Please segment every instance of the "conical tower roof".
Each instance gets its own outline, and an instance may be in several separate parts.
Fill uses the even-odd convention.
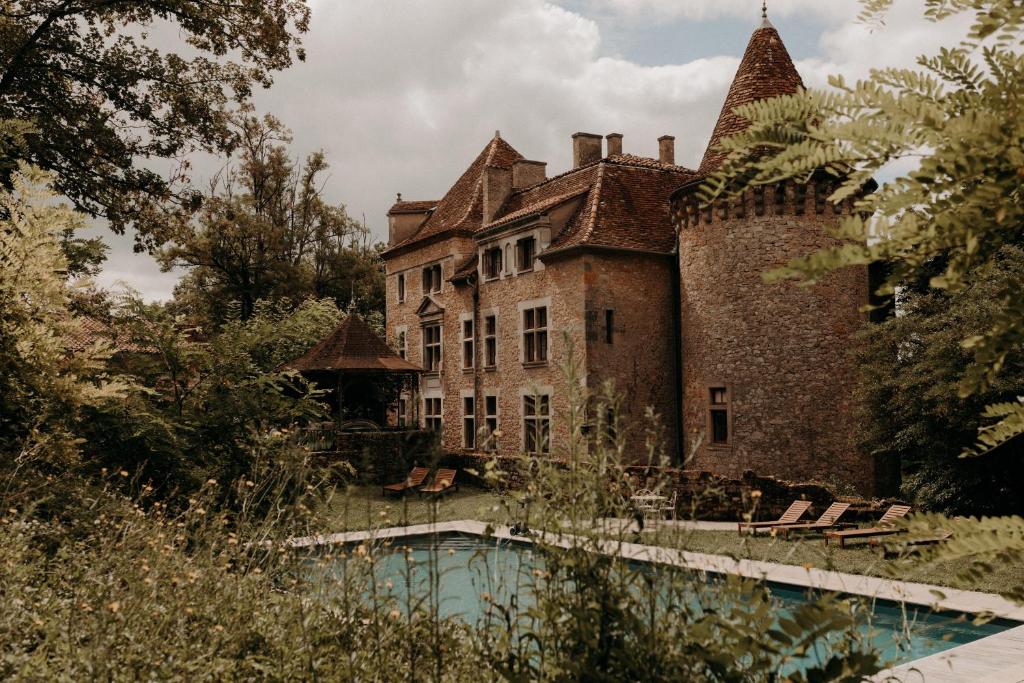
[[[747,127],[748,121],[734,112],[736,108],[752,102],[782,95],[793,94],[803,87],[803,82],[778,32],[765,17],[760,27],[752,35],[730,89],[699,169],[704,174],[715,171],[727,155],[718,149],[719,142],[724,138],[742,131]]]
[[[286,368],[301,371],[343,370],[358,371],[420,372],[421,368],[403,359],[390,349],[382,338],[378,335],[357,315],[351,314],[332,332],[304,354],[290,363],[286,364]]]

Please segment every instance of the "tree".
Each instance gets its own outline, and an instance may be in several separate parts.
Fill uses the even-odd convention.
[[[935,22],[966,14],[973,19],[967,36],[954,46],[918,59],[920,70],[891,68],[873,71],[869,79],[851,85],[840,77],[832,77],[830,91],[808,91],[745,106],[737,112],[751,123],[747,130],[722,142],[729,158],[705,186],[705,200],[736,192],[747,186],[804,178],[823,170],[835,176],[836,186],[831,201],[854,200],[856,212],[840,222],[836,235],[847,240],[843,245],[798,259],[771,276],[812,282],[834,270],[856,264],[885,263],[890,273],[878,293],[891,297],[901,288],[925,281],[929,290],[955,297],[985,284],[1003,250],[1020,244],[1024,235],[1024,205],[1021,188],[1024,177],[1024,8],[1018,0],[925,0],[925,17]],[[976,444],[965,456],[986,454],[1024,435],[1024,386],[1000,387],[998,383],[1024,341],[1024,280],[1020,271],[1008,270],[991,295],[991,316],[977,316],[958,342],[971,356],[950,403],[997,389],[1018,398],[987,406]],[[914,528],[953,529],[955,538],[938,549],[938,557],[1006,561],[1024,559],[1024,521],[1018,517],[991,521],[982,526],[937,517],[922,519]],[[867,194],[864,186],[888,164],[901,160],[917,160],[917,167]],[[864,0],[863,19],[879,23],[894,0]],[[1024,586],[1007,586],[1007,594],[1024,602]]]
[[[1024,357],[1019,351],[1010,354],[1000,374],[989,388],[961,399],[956,392],[972,362],[972,354],[961,346],[961,340],[978,330],[988,328],[999,314],[998,294],[1005,286],[1005,280],[1024,278],[1024,249],[1005,246],[972,282],[955,293],[928,287],[928,277],[902,287],[899,297],[900,313],[870,327],[856,355],[862,378],[857,392],[865,414],[862,446],[866,451],[897,459],[903,466],[903,493],[919,507],[954,514],[1004,514],[1024,512],[1024,445],[1013,439],[983,458],[959,458],[960,454],[975,441],[985,405],[1014,400],[1024,384]],[[942,272],[941,263],[930,272]]]
[[[26,136],[25,160],[53,173],[56,189],[89,215],[105,217],[117,233],[134,223],[144,244],[152,246],[159,237],[151,231],[167,219],[167,211],[195,208],[183,160],[176,178],[166,179],[145,163],[154,159],[180,159],[193,150],[224,152],[236,143],[229,124],[232,108],[246,105],[255,86],[269,87],[273,72],[289,67],[294,57],[305,58],[296,35],[307,31],[310,11],[303,0],[239,0],[228,3],[211,0],[11,0],[0,5],[0,118],[29,120],[35,130]],[[185,55],[160,48],[161,34],[180,33],[189,47]]]
[[[349,217],[343,205],[330,205],[323,197],[322,184],[328,165],[321,151],[309,155],[301,165],[288,155],[289,131],[272,116],[262,118],[246,117],[236,123],[241,146],[237,164],[226,168],[212,181],[209,196],[196,219],[168,233],[169,245],[159,253],[164,266],[192,269],[175,294],[178,300],[219,323],[229,317],[228,303],[236,301],[241,319],[251,317],[259,300],[288,300],[297,303],[309,297],[334,299],[339,305],[349,306],[356,302],[370,311],[383,304],[383,281],[377,249],[367,245],[368,230]]]

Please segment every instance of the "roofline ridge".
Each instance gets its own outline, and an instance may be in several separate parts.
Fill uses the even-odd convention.
[[[597,177],[593,185],[594,194],[587,227],[580,239],[585,242],[593,235],[596,225],[598,213],[597,207],[599,203],[603,187],[604,173],[605,168],[602,163],[599,167]]]

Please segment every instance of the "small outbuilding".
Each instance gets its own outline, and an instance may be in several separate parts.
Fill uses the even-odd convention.
[[[329,404],[338,429],[344,429],[348,426],[386,427],[389,411],[405,395],[415,405],[414,395],[418,386],[417,378],[423,369],[396,354],[377,333],[358,315],[351,314],[332,332],[299,358],[285,365],[285,369],[294,369],[327,393],[322,399]]]

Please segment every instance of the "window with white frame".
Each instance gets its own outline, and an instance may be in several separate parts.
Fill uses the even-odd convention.
[[[550,395],[546,394],[525,394],[523,398],[523,443],[525,452],[537,454],[550,454],[550,447],[551,412]]]
[[[519,239],[516,244],[517,264],[517,271],[529,271],[533,269],[536,252],[536,238],[531,236]]]
[[[463,448],[467,450],[471,450],[475,448],[476,436],[475,404],[474,395],[462,395]]]
[[[542,363],[547,361],[548,328],[547,311],[547,306],[540,306],[533,308],[523,310],[523,362],[528,363]]]
[[[440,262],[423,268],[423,293],[426,294],[440,292],[442,288],[442,267]]]
[[[485,434],[487,438],[486,447],[491,451],[496,451],[498,447],[498,439],[497,435],[498,429],[498,395],[486,395],[484,408]]]
[[[406,297],[405,276],[404,272],[397,275],[397,298],[399,303],[405,302]]]
[[[442,340],[441,336],[442,332],[441,323],[435,322],[424,326],[422,331],[423,337],[423,366],[425,371],[430,372],[439,372],[442,360]]]
[[[424,397],[424,427],[430,431],[440,432],[442,428],[442,401],[441,397]]]
[[[408,425],[408,406],[409,402],[407,396],[400,396],[398,400],[397,415],[397,425],[400,427],[404,427]]]
[[[406,328],[402,327],[396,329],[396,346],[398,355],[403,359],[407,359],[408,344],[407,337],[407,332]]]
[[[474,341],[474,322],[472,318],[463,319],[461,324],[462,340],[462,365],[463,369],[472,369],[474,366],[475,346]]]
[[[496,367],[497,361],[497,316],[493,314],[485,316],[484,345],[485,343],[484,356],[484,365],[487,369]]]
[[[503,268],[503,256],[501,246],[488,249],[484,252],[484,275],[486,279],[495,279],[501,276]]]

